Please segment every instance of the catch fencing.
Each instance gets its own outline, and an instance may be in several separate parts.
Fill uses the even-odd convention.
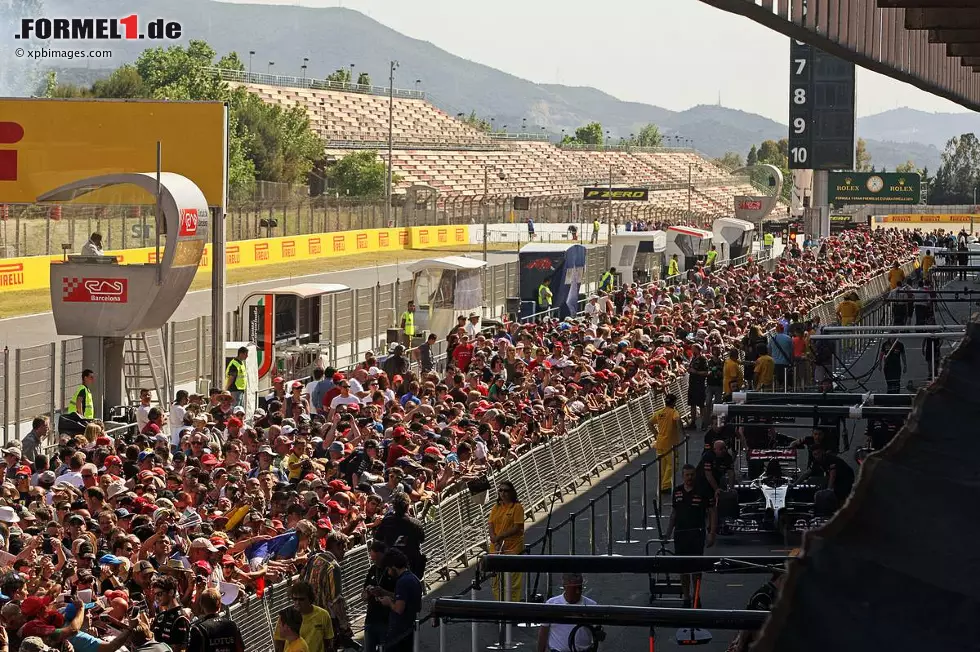
[[[225,221],[227,241],[234,241],[392,227],[482,224],[484,220],[490,225],[525,223],[529,217],[537,223],[572,223],[581,225],[580,234],[596,218],[605,226],[610,215],[619,227],[631,221],[661,222],[709,227],[714,216],[699,212],[665,208],[653,203],[584,201],[580,198],[562,195],[530,197],[528,210],[514,210],[514,195],[459,195],[425,199],[420,197],[412,204],[397,198],[391,209],[390,223],[386,221],[383,201],[333,197],[308,197],[291,200],[262,200],[233,202],[227,210]],[[43,204],[0,204],[0,258],[52,255],[61,255],[63,251],[79,252],[91,233],[98,232],[103,236],[103,249],[112,251],[156,246],[156,225],[152,206],[129,205]]]
[[[65,407],[80,382],[83,365],[82,340],[80,336],[37,346],[8,350],[0,364],[0,394],[4,399],[0,409],[0,429],[4,431],[3,442],[18,438],[26,432],[25,427],[35,416],[46,415],[54,421]],[[412,282],[408,279],[367,288],[353,289],[331,295],[325,299],[320,324],[321,341],[319,345],[336,368],[351,366],[361,360],[368,350],[378,351],[387,346],[387,329],[398,327],[397,319],[412,296]],[[187,320],[170,322],[164,326],[165,360],[173,387],[193,387],[195,391],[206,392],[210,384],[210,357],[211,321],[209,315]],[[486,266],[483,270],[483,306],[481,310],[483,318],[499,318],[505,311],[507,298],[518,294],[518,262]],[[587,253],[584,292],[592,290],[606,265],[606,249],[593,247]],[[247,329],[242,329],[237,309],[226,315],[225,341],[242,341],[248,339]],[[286,358],[278,373],[298,378],[307,373],[305,357]],[[162,403],[172,397],[161,397]]]
[[[664,406],[663,395],[650,392],[626,402],[610,411],[589,419],[523,454],[489,478],[491,486],[489,493],[473,496],[462,486],[460,492],[444,498],[427,512],[424,523],[426,540],[422,548],[428,559],[424,580],[429,583],[448,580],[487,550],[489,538],[487,525],[497,485],[505,481],[513,482],[527,515],[546,511],[556,492],[564,496],[592,488],[603,471],[635,458],[649,447],[653,436],[646,422],[651,414]],[[278,612],[290,605],[288,589],[291,579],[266,588],[262,597],[250,596],[230,608],[227,614],[238,624],[249,652],[267,652],[274,648],[272,635]],[[366,545],[349,550],[343,560],[343,593],[353,620],[363,615],[366,606],[361,597],[361,588],[370,564]],[[690,415],[686,405],[687,379],[683,377],[672,382],[667,390],[679,397],[677,408],[685,419]],[[607,549],[619,528],[610,527],[596,533],[596,546]]]

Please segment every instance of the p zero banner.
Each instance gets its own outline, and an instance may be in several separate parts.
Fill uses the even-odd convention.
[[[648,201],[649,197],[649,189],[645,188],[630,188],[586,187],[583,191],[583,200],[607,200],[628,201]]]
[[[32,203],[43,193],[83,178],[111,173],[153,173],[157,166],[157,142],[161,144],[162,170],[184,175],[201,189],[209,206],[224,207],[226,163],[226,106],[219,102],[200,102],[26,99],[9,98],[0,100],[0,194],[5,203]],[[152,204],[156,200],[151,194],[132,186],[121,186],[94,191],[79,198],[75,203],[96,204]]]
[[[916,173],[870,173],[848,172],[831,172],[829,176],[828,193],[828,201],[833,204],[872,204],[876,203],[893,204],[919,204],[921,197],[921,176]]]

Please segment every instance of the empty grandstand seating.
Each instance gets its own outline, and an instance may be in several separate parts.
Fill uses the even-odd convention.
[[[338,91],[280,87],[248,83],[248,88],[267,102],[303,107],[309,115],[314,130],[330,143],[347,142],[386,142],[388,137],[389,102],[387,97]],[[456,120],[424,100],[395,98],[393,102],[393,141],[405,145],[443,144],[492,146],[493,142],[488,135]]]
[[[395,97],[393,101],[393,170],[400,180],[394,191],[401,192],[415,183],[434,187],[444,196],[483,196],[485,170],[489,195],[575,196],[583,185],[607,185],[612,170],[614,184],[650,187],[650,203],[662,210],[692,211],[706,216],[731,215],[734,195],[758,193],[714,163],[690,150],[595,150],[560,148],[546,141],[496,139],[456,119],[422,99]],[[354,149],[375,148],[383,160],[387,158],[389,98],[365,93],[285,87],[250,83],[245,86],[267,102],[304,108],[314,130],[326,141],[328,158],[339,159]],[[688,192],[689,178],[694,188]]]

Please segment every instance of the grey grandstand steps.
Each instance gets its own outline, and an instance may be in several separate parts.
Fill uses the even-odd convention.
[[[150,389],[154,397],[154,402],[160,405],[167,405],[171,394],[169,372],[164,338],[161,328],[127,336],[124,341],[123,360],[125,387],[130,404],[139,403],[139,389],[143,388]]]

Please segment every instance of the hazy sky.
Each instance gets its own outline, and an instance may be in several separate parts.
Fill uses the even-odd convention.
[[[408,36],[430,42],[454,54],[536,82],[596,87],[621,99],[648,103],[675,110],[721,101],[725,106],[761,114],[786,124],[788,111],[788,53],[789,39],[754,22],[693,0],[367,0],[234,0],[261,3],[353,8]],[[934,112],[965,111],[962,107],[898,81],[858,68],[858,115],[867,115],[903,106]]]

